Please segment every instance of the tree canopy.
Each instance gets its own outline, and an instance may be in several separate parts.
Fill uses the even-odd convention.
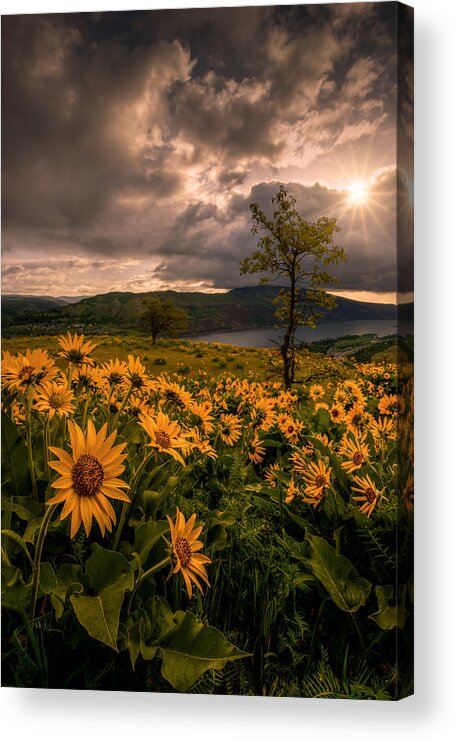
[[[182,308],[176,307],[172,300],[163,300],[156,297],[141,300],[144,308],[141,314],[141,322],[146,325],[151,336],[152,340],[152,344],[156,344],[156,338],[160,335],[167,335],[172,337],[176,337],[187,329],[188,323],[188,316],[186,311]]]
[[[295,381],[295,331],[304,324],[314,328],[323,315],[322,310],[332,309],[336,304],[334,297],[328,294],[325,287],[336,280],[326,267],[345,259],[344,249],[334,244],[334,235],[341,230],[335,218],[322,217],[313,223],[303,219],[296,210],[296,201],[287,191],[284,185],[280,185],[278,191],[271,201],[275,208],[271,217],[256,203],[250,204],[253,234],[259,235],[258,248],[241,262],[241,273],[262,274],[261,283],[267,283],[273,280],[285,281],[286,286],[282,288],[276,300],[278,306],[276,316],[284,331],[284,337],[280,349],[283,366],[283,377],[286,388]]]

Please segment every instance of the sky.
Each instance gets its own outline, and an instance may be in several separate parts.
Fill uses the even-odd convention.
[[[347,262],[332,271],[338,275],[337,293],[357,299],[396,301],[397,106],[396,3],[347,4],[14,16],[2,18],[2,293],[78,296],[115,291],[181,290],[218,291],[257,283],[257,276],[240,276],[238,263],[256,247],[257,237],[251,234],[250,202],[257,202],[267,210],[281,182],[296,200],[298,212],[311,222],[321,216],[336,217],[341,228],[336,242],[346,250]],[[401,199],[410,214],[409,188]],[[412,288],[404,282],[403,293]]]

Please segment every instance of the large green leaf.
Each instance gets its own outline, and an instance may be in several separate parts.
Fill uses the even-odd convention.
[[[136,614],[136,620],[127,627],[127,642],[133,669],[139,653],[147,660],[157,657],[162,659],[161,674],[177,691],[186,692],[194,685],[202,674],[210,669],[223,669],[227,662],[248,657],[249,654],[240,650],[227,640],[219,630],[203,624],[192,612],[177,611],[173,613],[167,602],[158,596],[154,596]]]
[[[248,654],[240,650],[227,640],[219,630],[203,624],[195,615],[189,612],[177,611],[174,615],[175,627],[159,641],[158,656],[162,657],[161,674],[175,689],[184,692],[190,689],[203,673],[210,669],[222,669],[230,661],[245,658]]]
[[[128,561],[122,554],[102,548],[95,543],[92,547],[92,553],[86,564],[86,576],[94,595],[80,594],[73,594],[70,599],[74,609],[76,616],[81,624],[92,637],[108,645],[117,651],[117,641],[120,613],[126,591],[132,590],[134,585],[133,571]]]
[[[333,547],[329,545],[325,539],[307,534],[306,538],[310,548],[310,554],[309,563],[314,574],[328,592],[331,598],[340,609],[347,612],[355,612],[365,603],[370,593],[372,585],[369,581],[361,577],[353,565],[346,557],[339,555]]]
[[[2,458],[2,482],[8,485],[13,494],[17,496],[27,494],[30,488],[30,480],[26,445],[24,440],[13,421],[2,411],[1,416],[1,436]]]
[[[394,589],[392,585],[378,586],[375,587],[375,592],[378,604],[378,610],[369,616],[382,630],[390,630],[397,627],[401,629],[404,627],[408,614],[405,605],[406,584],[402,584],[399,588],[399,597],[398,601],[394,601]]]
[[[40,580],[40,587],[43,592],[47,591],[51,596],[51,602],[54,609],[56,618],[59,619],[63,614],[67,599],[74,593],[79,593],[83,591],[83,584],[82,569],[79,565],[71,564],[65,564],[60,566],[55,576],[55,582],[46,575],[46,581],[44,585]]]
[[[169,531],[169,525],[167,521],[149,521],[142,524],[135,528],[134,539],[134,543],[131,550],[131,556],[133,569],[144,565],[146,561],[150,551],[163,534]]]

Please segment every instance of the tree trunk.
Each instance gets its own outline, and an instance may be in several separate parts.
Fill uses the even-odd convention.
[[[152,337],[151,335],[152,341],[152,345],[154,345],[156,344],[156,340],[157,334],[156,332],[152,332]]]
[[[294,382],[295,378],[295,353],[294,348],[295,316],[295,277],[291,275],[290,295],[288,324],[282,345],[280,347],[281,354],[283,362],[283,379],[286,390],[290,388]]]

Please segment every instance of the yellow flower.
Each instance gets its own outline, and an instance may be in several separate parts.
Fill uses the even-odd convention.
[[[265,471],[264,476],[266,480],[270,485],[272,487],[277,487],[278,481],[277,475],[280,470],[280,466],[278,462],[275,462]]]
[[[360,496],[353,497],[353,500],[365,503],[361,506],[360,511],[364,513],[369,517],[370,517],[381,495],[381,493],[371,479],[369,475],[364,476],[366,477],[354,476],[353,478],[358,487],[352,487],[352,491],[361,493]]]
[[[202,526],[193,528],[196,518],[194,513],[186,523],[184,515],[176,508],[175,525],[169,516],[167,516],[170,527],[173,564],[171,568],[171,574],[175,574],[181,571],[190,600],[192,596],[193,590],[192,582],[196,585],[202,594],[203,592],[200,579],[210,587],[205,565],[211,563],[211,559],[204,554],[198,553],[204,545],[198,538],[202,530]]]
[[[333,403],[329,409],[332,422],[334,422],[338,424],[344,422],[345,412],[343,406],[339,403]]]
[[[249,459],[255,464],[259,464],[264,458],[266,453],[266,450],[264,446],[262,446],[257,434],[256,434],[253,439],[250,443],[248,455]]]
[[[167,453],[184,466],[185,462],[182,456],[176,449],[181,449],[185,456],[191,451],[192,445],[183,435],[179,424],[175,421],[171,421],[167,415],[160,410],[155,419],[148,414],[140,416],[140,423],[150,438],[149,446],[156,449],[159,452]]]
[[[129,400],[128,409],[130,413],[135,417],[139,417],[141,414],[146,415],[149,409],[149,405],[148,401],[136,395],[132,395]]]
[[[285,504],[289,504],[295,497],[295,496],[300,494],[298,487],[295,484],[293,477],[292,477],[286,490],[286,493]]]
[[[106,438],[107,428],[105,423],[97,434],[94,424],[89,420],[86,436],[77,424],[69,419],[68,424],[71,446],[71,455],[60,448],[50,447],[51,451],[58,457],[59,461],[50,461],[49,465],[61,475],[51,486],[60,491],[46,504],[51,505],[65,503],[59,519],[62,520],[71,514],[71,539],[75,536],[82,522],[88,537],[92,524],[92,516],[97,520],[103,537],[106,529],[110,532],[116,521],[115,512],[109,500],[119,500],[129,502],[128,496],[120,490],[130,487],[118,477],[124,472],[123,460],[127,457],[122,452],[126,443],[113,446],[116,436],[116,431]]]
[[[100,374],[103,379],[110,385],[118,386],[124,381],[127,368],[126,363],[121,361],[117,357],[114,361],[110,360],[101,367]]]
[[[279,426],[281,431],[288,442],[296,444],[298,440],[299,434],[303,427],[303,424],[298,421],[296,421],[289,417],[286,417]]]
[[[299,452],[294,452],[290,457],[290,461],[294,462],[293,463],[293,468],[296,473],[300,474],[305,471],[307,467],[307,463]],[[314,448],[312,448],[312,453],[314,453]]]
[[[217,454],[215,450],[212,446],[209,439],[203,439],[199,430],[195,429],[192,434],[192,440],[194,449],[200,453],[205,455],[213,459],[217,459]]]
[[[191,399],[187,407],[193,416],[193,423],[200,428],[207,435],[213,431],[214,427],[213,423],[214,417],[210,414],[212,410],[211,404],[207,402],[199,403]]]
[[[15,388],[25,393],[32,384],[41,384],[55,374],[56,370],[55,363],[44,349],[39,348],[31,351],[28,348],[25,354],[20,354],[13,356],[8,352],[4,353],[2,364],[2,382],[6,388],[11,389]]]
[[[230,414],[221,414],[220,418],[222,426],[220,430],[220,437],[226,444],[232,446],[240,438],[241,432],[241,420],[237,416]]]
[[[403,414],[404,410],[404,401],[402,397],[395,395],[385,395],[380,399],[378,406],[378,410],[381,415]]]
[[[265,397],[254,402],[254,405],[251,411],[251,421],[253,429],[264,430],[266,431],[270,429],[274,423],[276,415],[274,410],[275,402],[273,399]]]
[[[192,400],[191,394],[185,390],[182,386],[176,383],[167,380],[162,375],[158,380],[157,384],[158,384],[157,390],[166,401],[181,409],[189,406]]]
[[[310,388],[309,392],[310,398],[314,401],[323,397],[325,392],[324,393],[324,389],[321,385],[317,384],[313,384]]]
[[[316,462],[309,462],[306,471],[302,472],[302,477],[306,484],[304,501],[310,504],[315,508],[323,501],[326,493],[325,490],[330,488],[331,470],[321,458]]]
[[[339,454],[349,460],[342,463],[341,467],[349,474],[363,466],[369,460],[369,449],[362,438],[354,437],[355,438],[345,436],[340,445],[338,451]]]
[[[79,365],[84,364],[93,365],[94,363],[93,359],[88,356],[96,346],[96,344],[90,341],[84,341],[84,336],[82,333],[79,337],[76,332],[72,337],[69,331],[68,331],[66,336],[61,335],[58,339],[59,344],[62,349],[58,354],[59,356],[64,358],[71,363]]]
[[[149,379],[146,373],[145,366],[140,361],[138,355],[135,359],[132,355],[128,355],[128,363],[126,367],[125,376],[133,389],[140,389],[144,387],[149,388],[153,385]]]
[[[74,398],[73,392],[53,381],[49,381],[44,383],[37,389],[35,407],[39,412],[46,412],[50,420],[54,415],[67,417],[75,411],[75,405],[73,404]]]

